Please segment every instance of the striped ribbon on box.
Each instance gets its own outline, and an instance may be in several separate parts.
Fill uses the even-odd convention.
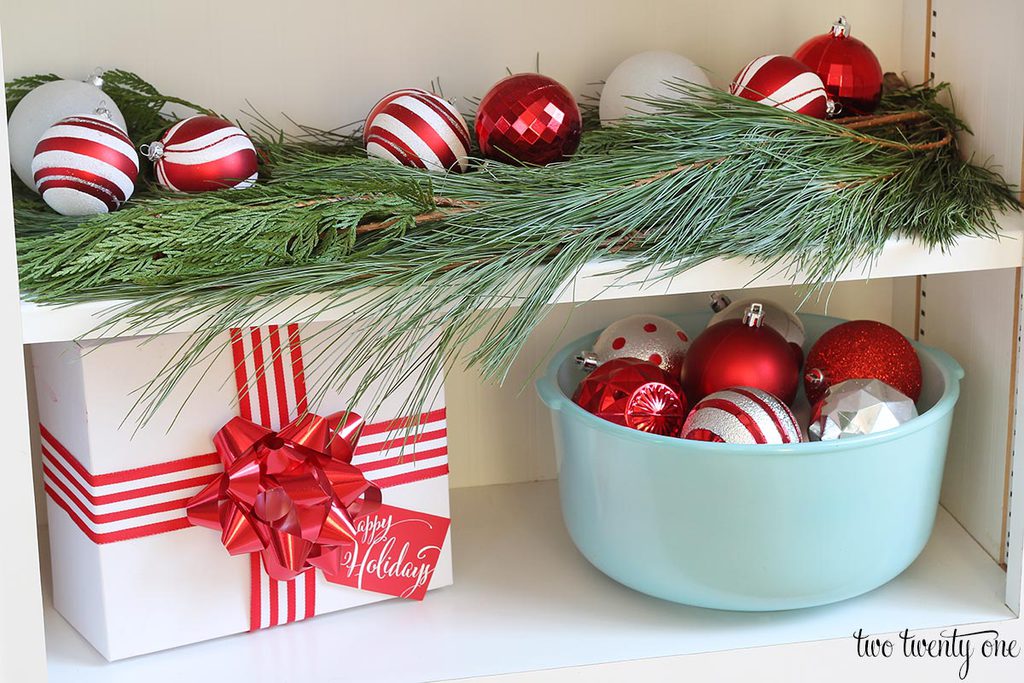
[[[40,424],[45,492],[95,544],[113,543],[189,528],[185,504],[224,470],[215,452],[143,467],[101,474],[90,473],[50,430]],[[276,431],[308,410],[301,342],[297,325],[232,330],[230,334],[240,416]],[[381,489],[448,475],[446,413],[442,407],[414,418],[400,417],[365,425],[351,463]],[[290,581],[273,580],[262,570],[258,553],[250,555],[251,596],[250,630],[288,623],[315,615],[316,586],[314,569]]]

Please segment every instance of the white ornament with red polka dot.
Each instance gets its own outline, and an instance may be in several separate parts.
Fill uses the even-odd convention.
[[[679,376],[690,341],[688,335],[677,325],[666,318],[649,314],[639,314],[622,319],[607,327],[601,334],[590,351],[580,353],[577,357],[577,362],[586,369],[593,369],[603,363],[616,358],[635,358],[656,364],[675,377]]]

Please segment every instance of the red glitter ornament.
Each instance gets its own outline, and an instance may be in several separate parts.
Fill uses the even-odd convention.
[[[850,379],[877,379],[890,385],[916,402],[920,396],[922,380],[921,364],[915,350],[905,337],[892,327],[876,321],[860,320],[843,323],[829,330],[819,338],[808,353],[804,381],[807,398],[812,405],[819,401],[831,385]]]
[[[829,32],[809,39],[793,54],[794,58],[806,65],[820,77],[829,96],[840,103],[842,113],[846,115],[870,114],[877,108],[882,94],[883,74],[879,61],[871,49],[861,41],[850,36],[849,27],[844,16],[840,17]]]
[[[482,155],[495,160],[533,165],[543,165],[562,160],[572,155],[579,145],[582,127],[580,110],[571,93],[557,81],[539,74],[526,73],[506,77],[493,86],[480,103],[475,120],[475,130]]]
[[[573,397],[573,401],[589,412],[608,421],[637,430],[661,435],[678,436],[687,411],[687,401],[677,380],[654,364],[632,358],[618,358],[604,363],[582,380]]]
[[[684,361],[682,380],[688,399],[694,403],[715,392],[738,386],[760,389],[776,396],[789,405],[794,401],[799,381],[799,368],[790,345],[777,331],[763,325],[763,307],[756,303],[750,305],[743,319],[728,319],[710,326],[694,340]]]

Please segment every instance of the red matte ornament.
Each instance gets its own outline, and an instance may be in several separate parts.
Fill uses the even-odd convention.
[[[876,321],[860,320],[843,323],[829,330],[818,339],[808,353],[804,381],[807,398],[812,406],[821,399],[830,386],[849,379],[877,379],[890,385],[916,402],[920,396],[922,381],[922,370],[917,353],[905,337],[892,327]]]
[[[861,115],[873,113],[878,105],[882,94],[883,72],[877,57],[865,43],[851,36],[845,17],[840,17],[829,32],[809,39],[793,54],[794,58],[808,66],[820,77],[829,96],[841,104],[841,112],[845,115]]]
[[[544,165],[566,159],[574,153],[579,145],[582,128],[581,113],[573,96],[565,87],[553,79],[539,74],[525,73],[506,77],[493,86],[480,103],[475,120],[475,129],[481,153],[486,158],[530,165]]]
[[[743,319],[728,319],[710,326],[694,340],[684,361],[682,381],[688,399],[695,404],[709,394],[738,386],[751,387],[765,391],[779,398],[789,406],[795,398],[799,381],[799,368],[790,344],[775,330],[762,325],[763,307],[755,303],[749,307]]]
[[[679,382],[668,373],[652,363],[632,358],[617,358],[604,363],[582,380],[573,397],[573,401],[592,414],[614,423],[644,432],[670,436],[678,436],[687,411],[687,402]]]

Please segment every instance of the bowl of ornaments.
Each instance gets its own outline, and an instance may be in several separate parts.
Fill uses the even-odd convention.
[[[595,567],[626,586],[666,600],[703,607],[748,611],[794,609],[836,602],[870,591],[897,576],[915,560],[929,539],[936,514],[951,424],[964,370],[946,352],[909,340],[891,326],[871,320],[846,321],[821,315],[796,314],[766,300],[733,300],[713,295],[712,310],[675,316],[633,315],[573,342],[557,353],[536,386],[553,422],[563,517],[574,544]]]

